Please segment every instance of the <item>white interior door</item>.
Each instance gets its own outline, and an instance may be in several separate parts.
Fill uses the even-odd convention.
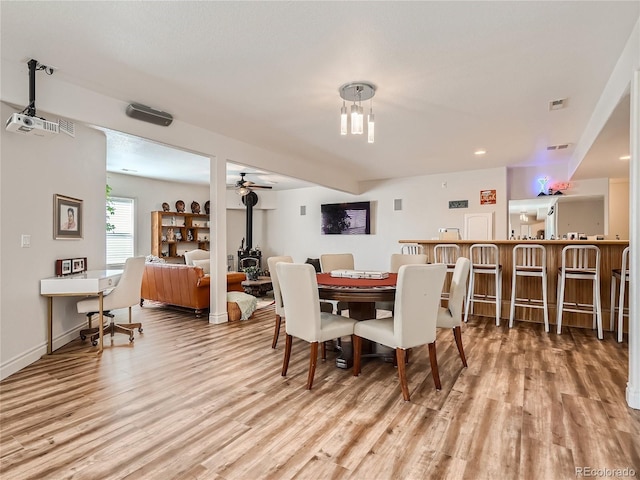
[[[487,213],[472,213],[464,215],[464,240],[493,240],[494,237],[493,232],[493,212]]]

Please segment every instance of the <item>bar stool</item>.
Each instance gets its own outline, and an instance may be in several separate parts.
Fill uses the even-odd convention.
[[[562,265],[558,270],[558,283],[559,287],[557,301],[557,333],[561,335],[562,319],[563,311],[567,311],[579,313],[593,313],[593,328],[597,326],[599,339],[603,339],[602,326],[602,318],[600,292],[600,249],[594,245],[570,245],[563,248],[562,253]],[[585,279],[593,281],[593,304],[580,304],[576,302],[571,303],[576,308],[569,308],[564,306],[564,302],[565,284],[567,279]],[[580,309],[579,307],[591,307],[590,311],[584,308]]]
[[[496,313],[496,326],[500,325],[501,300],[502,278],[502,265],[499,264],[499,251],[497,246],[493,244],[475,244],[470,247],[470,258],[471,262],[469,287],[465,312],[465,322],[468,321],[469,310],[473,315],[473,306],[474,302],[489,303],[495,303]],[[496,292],[495,297],[485,294],[476,295],[474,291],[476,274],[495,275],[495,288]]]
[[[436,244],[433,249],[434,255],[433,263],[442,263],[446,265],[447,269],[446,268],[447,273],[453,273],[455,269],[455,265],[458,259],[461,255],[461,250],[459,245],[455,244]],[[448,291],[443,291],[440,299],[448,300],[449,296]]]
[[[422,245],[418,244],[406,244],[401,247],[401,254],[416,255],[422,254],[424,253],[424,249]]]
[[[611,286],[610,313],[610,330],[614,330],[614,318],[616,309],[618,310],[618,342],[623,342],[623,320],[624,316],[629,316],[628,309],[624,308],[624,304],[626,285],[630,280],[629,263],[629,257],[630,247],[626,247],[623,251],[621,269],[612,269]],[[620,281],[620,287],[619,296],[616,302],[616,283]],[[616,303],[619,305],[616,307]]]
[[[544,246],[536,244],[532,245],[518,244],[513,249],[513,259],[512,263],[513,267],[512,280],[510,312],[509,328],[512,328],[516,306],[532,308],[542,308],[544,313],[545,332],[549,332],[548,306],[547,295],[546,251]],[[516,295],[516,281],[517,277],[538,277],[542,279],[542,305],[539,299],[533,299],[530,297],[518,299]]]

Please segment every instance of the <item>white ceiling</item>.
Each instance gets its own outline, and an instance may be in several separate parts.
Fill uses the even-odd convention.
[[[173,114],[176,120],[192,123],[220,134],[354,175],[359,181],[482,168],[567,162],[582,134],[620,54],[640,14],[640,1],[548,2],[39,2],[2,2],[2,62],[25,63],[30,57],[57,68],[55,74],[66,81],[127,102],[135,101]],[[376,115],[376,143],[370,146],[363,137],[339,135],[339,86],[348,81],[370,81],[379,87],[372,104]],[[628,104],[625,123],[624,112],[611,128],[617,131],[597,140],[598,156],[588,153],[586,162],[594,163],[588,175],[609,176],[614,164],[625,175],[618,157],[628,153]],[[549,101],[567,97],[568,108],[549,112]],[[128,160],[116,167],[138,169],[147,161]],[[179,159],[165,163],[169,177],[177,176],[169,167],[186,165]],[[549,153],[547,145],[570,143],[569,149]],[[136,158],[145,158],[144,147],[132,146]],[[480,159],[472,153],[480,147],[489,152]],[[618,132],[627,128],[626,148]],[[157,168],[157,145],[150,147]]]

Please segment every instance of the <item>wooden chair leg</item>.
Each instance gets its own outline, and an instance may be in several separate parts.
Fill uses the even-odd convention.
[[[361,369],[361,354],[362,342],[362,338],[356,335],[352,335],[353,355],[353,376],[359,376]]]
[[[292,336],[287,334],[286,337],[284,356],[282,371],[281,375],[285,377],[288,369],[288,367],[291,353],[292,341]]]
[[[400,384],[404,400],[406,401],[410,401],[410,396],[406,376],[405,350],[400,348],[396,348],[396,358]]]
[[[435,342],[429,344],[429,353],[432,372],[436,389],[441,391],[441,384],[438,369],[436,351],[436,346]]]
[[[318,342],[312,342],[310,346],[310,361],[307,385],[306,389],[311,390],[315,373],[317,361],[318,351]]]
[[[273,339],[272,344],[272,348],[275,349],[279,338],[280,329],[281,325],[281,316],[277,314],[276,313],[275,320],[275,327]]]
[[[321,357],[323,361],[326,361],[326,342],[322,342],[321,345]]]
[[[457,326],[453,328],[453,333],[458,350],[464,367],[468,367],[463,347],[461,333],[461,326]]]

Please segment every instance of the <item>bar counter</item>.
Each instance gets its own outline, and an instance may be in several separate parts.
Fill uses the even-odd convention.
[[[629,245],[629,241],[615,240],[599,240],[595,241],[579,240],[493,240],[489,241],[455,240],[399,240],[400,244],[421,244],[429,262],[434,261],[433,247],[438,244],[458,244],[461,249],[461,255],[469,257],[470,245],[481,243],[494,244],[498,247],[503,274],[502,285],[502,300],[501,319],[508,321],[510,308],[512,273],[512,253],[514,245],[523,244],[537,244],[545,246],[546,250],[549,312],[549,323],[556,325],[556,312],[558,273],[562,260],[562,249],[568,245],[597,245],[600,249],[600,290],[604,331],[609,329],[611,274],[613,268],[621,269],[622,251]],[[568,280],[565,289],[565,302],[592,303],[591,280]],[[541,279],[530,277],[519,277],[517,281],[518,297],[522,297],[525,291],[530,298],[542,299]],[[572,326],[592,329],[592,315],[569,312],[563,312],[563,326]],[[528,321],[543,323],[543,311],[539,309],[516,307],[514,321]],[[486,292],[494,295],[494,277],[487,275],[477,275],[476,280],[476,292]],[[495,306],[490,304],[474,303],[474,314],[495,318]],[[628,332],[628,320],[625,316],[624,332]]]

